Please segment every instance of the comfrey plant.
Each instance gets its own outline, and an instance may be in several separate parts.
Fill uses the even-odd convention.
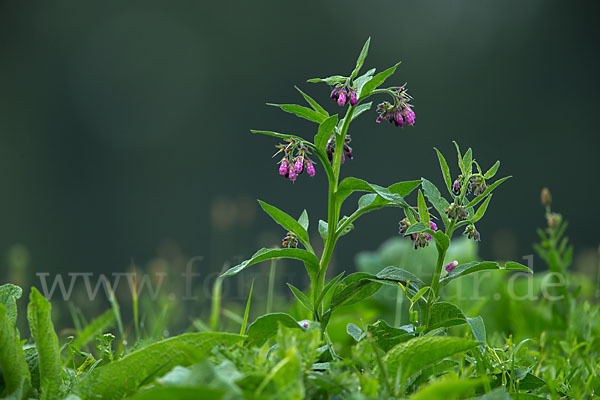
[[[282,243],[284,248],[261,249],[249,259],[225,272],[222,276],[231,276],[256,263],[275,258],[290,258],[302,261],[310,278],[311,291],[308,296],[292,285],[288,285],[300,303],[312,312],[314,322],[318,322],[324,331],[333,312],[340,307],[358,302],[374,294],[383,284],[393,285],[402,284],[403,291],[415,307],[412,311],[410,335],[416,335],[439,328],[468,322],[462,311],[452,304],[438,301],[441,289],[452,280],[477,271],[499,269],[528,270],[525,266],[510,262],[502,266],[496,262],[474,262],[462,265],[445,257],[455,230],[462,229],[472,240],[480,240],[480,235],[474,226],[484,215],[492,197],[492,191],[509,177],[489,183],[499,168],[499,161],[484,173],[473,157],[471,148],[462,154],[457,144],[459,175],[453,180],[444,156],[436,149],[444,180],[450,197],[447,201],[433,183],[425,179],[399,182],[387,187],[376,185],[354,177],[348,177],[340,181],[342,164],[353,157],[350,141],[349,127],[356,118],[372,108],[372,97],[382,95],[392,99],[378,104],[376,122],[388,121],[398,127],[415,124],[415,113],[405,86],[381,87],[396,70],[397,64],[377,74],[373,68],[359,75],[367,54],[370,40],[366,41],[354,68],[350,74],[311,79],[307,82],[324,83],[332,87],[331,98],[340,107],[345,107],[343,117],[331,115],[311,97],[297,88],[311,108],[293,104],[269,104],[318,124],[317,132],[312,141],[295,135],[268,131],[251,131],[281,139],[283,143],[278,145],[279,174],[293,182],[304,172],[311,177],[317,173],[316,159],[328,180],[328,210],[327,221],[318,221],[318,230],[324,242],[323,253],[319,255],[314,251],[308,234],[309,218],[306,209],[297,220],[271,204],[259,201],[262,209],[287,231]],[[415,250],[435,242],[438,253],[437,263],[432,280],[428,285],[411,273],[396,266],[386,266],[377,275],[360,272],[343,277],[343,273],[326,282],[326,275],[337,241],[352,230],[354,222],[367,213],[385,207],[397,207],[403,209],[405,217],[400,223],[400,233],[413,241]],[[353,192],[368,192],[359,198],[356,210],[348,216],[341,216],[341,206]],[[297,325],[295,320],[287,314],[261,316],[288,326]],[[405,197],[418,189],[417,206],[410,206]],[[430,214],[426,198],[437,212],[437,216]],[[252,336],[252,325],[247,335]]]

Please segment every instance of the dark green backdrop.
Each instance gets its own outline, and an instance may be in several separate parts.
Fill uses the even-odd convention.
[[[474,149],[476,158],[486,167],[502,159],[501,173],[516,177],[496,192],[486,221],[480,224],[483,256],[517,258],[530,254],[536,226],[544,223],[538,195],[543,186],[551,187],[557,208],[571,220],[570,232],[578,251],[597,246],[598,150],[599,41],[598,2],[532,1],[439,1],[215,2],[39,2],[3,1],[0,7],[0,252],[6,254],[14,244],[23,244],[29,252],[31,271],[125,271],[132,257],[141,266],[158,255],[180,252],[186,257],[203,255],[205,271],[220,269],[223,262],[251,254],[259,245],[278,243],[284,233],[254,206],[257,196],[298,216],[306,206],[314,224],[326,215],[325,179],[320,168],[314,180],[303,176],[293,185],[277,176],[273,139],[249,135],[250,128],[271,129],[313,136],[313,125],[263,105],[268,101],[284,103],[301,100],[293,87],[294,83],[334,110],[326,86],[306,84],[306,78],[349,72],[366,37],[373,37],[367,65],[383,69],[402,59],[395,82],[406,83],[415,100],[416,126],[402,129],[375,124],[375,112],[364,115],[352,130],[355,160],[344,165],[343,174],[352,174],[382,184],[425,176],[441,184],[433,146],[437,146],[455,160],[451,139]],[[336,255],[337,269],[351,270],[355,251],[374,248],[397,232],[398,211],[386,210],[358,222],[357,231],[344,238]]]

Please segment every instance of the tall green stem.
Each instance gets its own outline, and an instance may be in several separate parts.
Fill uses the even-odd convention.
[[[338,186],[341,166],[341,162],[345,139],[348,129],[355,107],[349,106],[346,113],[342,127],[340,132],[334,132],[335,138],[335,150],[333,158],[333,177],[329,179],[328,202],[328,233],[325,242],[324,250],[320,262],[320,269],[315,282],[313,282],[313,298],[315,303],[323,290],[326,272],[334,250],[337,239],[336,230],[339,220],[340,206],[336,200],[336,194]],[[315,310],[316,317],[320,314],[320,310]]]

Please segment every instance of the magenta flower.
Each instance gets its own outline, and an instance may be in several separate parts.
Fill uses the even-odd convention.
[[[302,172],[303,168],[304,161],[302,156],[300,156],[296,158],[296,161],[294,167],[295,172],[299,174],[300,173]]]
[[[313,163],[309,160],[307,160],[306,163],[306,170],[309,176],[314,176],[316,172]]]
[[[357,104],[357,94],[354,88],[350,88],[349,91],[350,102],[352,106],[356,106]]]
[[[345,105],[347,100],[346,93],[345,89],[342,88],[339,93],[337,100],[338,105],[340,106],[344,106]]]
[[[281,161],[279,169],[279,174],[283,176],[285,176],[287,173],[288,169],[288,165],[287,158],[284,157]]]
[[[448,264],[445,266],[445,270],[449,273],[451,273],[458,265],[458,261],[452,261],[452,262]]]
[[[288,177],[290,181],[294,182],[297,178],[297,174],[294,167],[290,166],[288,173]]]

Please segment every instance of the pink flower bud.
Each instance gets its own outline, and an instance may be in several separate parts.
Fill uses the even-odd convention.
[[[307,160],[306,165],[306,169],[309,176],[314,176],[316,172],[314,167],[311,161],[309,160]]]
[[[284,176],[287,174],[288,166],[287,159],[285,158],[283,158],[280,164],[279,170],[279,174],[283,176]]]
[[[347,98],[346,97],[346,93],[344,89],[342,89],[339,94],[338,99],[337,97],[337,102],[339,106],[344,106],[346,103]]]
[[[292,166],[290,166],[288,174],[288,178],[293,182],[297,179],[297,174],[294,167]]]
[[[353,89],[351,89],[349,90],[350,102],[352,106],[356,106],[357,104],[357,94],[355,90]]]
[[[294,167],[295,172],[298,173],[298,174],[302,172],[303,168],[303,158],[304,157],[301,156],[297,157]]]
[[[430,229],[435,232],[439,229],[438,228],[436,224],[434,223],[436,222],[430,221]]]
[[[453,261],[445,266],[445,270],[449,273],[453,271],[458,265],[458,261]]]

